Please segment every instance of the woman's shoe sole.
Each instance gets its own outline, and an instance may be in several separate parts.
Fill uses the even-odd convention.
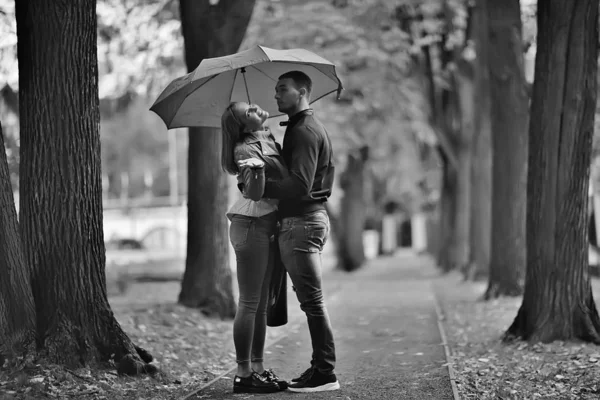
[[[238,387],[234,387],[233,390],[234,393],[261,394],[272,393],[280,392],[281,390],[279,387],[266,389],[267,388],[258,388]]]

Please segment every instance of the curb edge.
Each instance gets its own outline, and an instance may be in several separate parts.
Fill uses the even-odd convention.
[[[448,343],[443,322],[444,320],[444,315],[435,291],[433,282],[432,281],[431,286],[437,318],[438,327],[442,341],[444,349],[449,376],[450,383],[452,388],[453,396],[455,400],[460,400],[456,383],[455,373],[452,364],[453,362]]]

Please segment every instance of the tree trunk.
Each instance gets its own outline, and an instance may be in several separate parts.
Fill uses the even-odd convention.
[[[29,272],[26,267],[19,234],[17,217],[1,125],[0,123],[0,211],[0,262],[0,367],[4,361],[3,355],[10,357],[21,354],[35,339],[35,310],[31,288],[29,284]]]
[[[471,144],[475,127],[475,99],[474,68],[469,60],[462,58],[457,61],[457,65],[454,71],[455,89],[455,95],[457,99],[457,111],[460,117],[460,126],[455,135],[456,152],[458,161],[456,188],[456,202],[454,231],[452,238],[452,259],[453,267],[458,269],[465,273],[468,267],[470,255],[470,225],[471,203]]]
[[[528,127],[529,115],[522,47],[522,36],[521,17],[519,0],[488,0],[490,56],[489,61],[489,69],[491,78],[493,149],[493,163],[492,184],[493,188],[492,211],[492,245],[489,283],[484,298],[489,299],[503,295],[514,296],[521,295],[526,261],[526,248],[525,231],[527,191],[527,163]]]
[[[22,0],[16,3],[16,16],[18,41],[21,161],[20,188],[20,227],[36,312],[37,347],[39,355],[54,363],[74,366],[113,359],[119,364],[119,372],[132,373],[157,370],[154,366],[141,362],[140,355],[148,362],[151,358],[146,352],[139,353],[114,317],[107,299],[105,272],[105,252],[102,223],[101,176],[96,28],[96,1],[50,2],[39,0]],[[27,297],[18,302],[28,303]]]
[[[353,271],[361,267],[365,260],[363,241],[363,234],[366,217],[365,190],[365,165],[368,158],[368,151],[360,151],[360,154],[349,154],[346,168],[341,176],[340,183],[344,193],[341,199],[340,210],[338,220],[337,244],[338,264],[341,269],[348,272]]]
[[[451,106],[451,92],[445,88],[438,88],[436,84],[432,56],[432,50],[428,45],[422,48],[424,73],[426,80],[431,116],[430,120],[437,132],[440,145],[438,146],[440,157],[442,161],[442,184],[440,200],[438,243],[437,263],[443,272],[450,272],[454,266],[452,259],[453,236],[455,220],[457,173],[458,163],[454,145],[450,139],[451,126],[449,117]],[[439,48],[441,69],[445,69],[450,58],[448,51]]]
[[[450,166],[445,157],[442,157],[443,164],[442,171],[442,184],[440,201],[439,226],[440,224],[439,235],[439,252],[437,256],[437,263],[441,270],[446,273],[451,271],[454,267],[451,261],[452,235],[454,231],[456,202],[456,183],[457,177],[456,170]]]
[[[220,167],[221,134],[218,129],[208,128],[189,128],[188,181],[188,234],[186,266],[178,302],[189,307],[199,308],[207,315],[218,315],[222,318],[234,318],[236,309],[233,297],[232,276],[229,260],[228,227],[225,215],[228,202],[228,183],[227,176]],[[222,0],[212,6],[208,0],[180,0],[180,8],[185,48],[185,60],[188,71],[194,70],[204,58],[217,57],[233,53],[239,49],[252,14],[255,0]]]
[[[538,2],[538,33],[535,75],[531,113],[528,181],[527,188],[527,271],[523,301],[516,318],[507,332],[506,339],[517,337],[532,341],[550,342],[556,340],[580,339],[600,344],[600,320],[593,297],[588,267],[587,209],[591,151],[597,91],[598,21],[598,0],[555,0]]]
[[[471,148],[472,159],[471,172],[471,197],[470,236],[470,254],[468,280],[481,280],[488,277],[490,257],[491,235],[491,194],[492,155],[490,109],[490,91],[488,67],[488,30],[486,7],[487,0],[478,0],[474,10],[474,34],[476,45],[476,66],[475,70],[476,110],[475,123],[476,125]]]

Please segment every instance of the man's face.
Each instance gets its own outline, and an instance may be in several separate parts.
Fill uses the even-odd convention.
[[[276,91],[275,97],[278,106],[278,110],[283,113],[293,112],[297,108],[301,98],[301,93],[296,86],[293,80],[289,78],[285,78],[278,81],[276,87],[275,91]]]

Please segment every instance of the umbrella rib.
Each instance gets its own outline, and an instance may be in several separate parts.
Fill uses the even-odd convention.
[[[327,93],[312,101],[311,100],[311,104],[316,101],[334,92],[338,92],[338,100],[340,92],[343,88],[341,81],[336,75],[334,75],[338,84],[338,88]],[[249,66],[261,73],[273,82],[278,82],[267,74],[255,65]],[[326,74],[311,63],[302,64],[311,67],[323,74],[331,79],[332,77]],[[272,61],[275,62],[297,64],[297,62],[281,61]],[[321,65],[326,65],[325,63]]]
[[[310,105],[311,104],[330,94],[338,91],[336,90],[338,89],[334,90],[333,90],[326,93],[315,99],[310,101]]]
[[[180,107],[182,103],[183,104],[187,98],[197,90],[208,83],[209,82],[213,79],[219,75],[213,75],[208,79],[201,85],[196,88],[185,95],[180,104]],[[169,122],[169,126],[177,116],[179,110],[176,111],[173,116]]]
[[[315,63],[305,63],[301,64],[306,66],[311,67],[329,78],[332,79],[332,77],[328,74],[326,74],[314,65]],[[337,91],[339,97],[339,91],[340,93],[342,88],[343,90],[343,86],[340,79],[335,74],[334,76],[338,84],[338,89],[327,93],[326,95]],[[276,82],[276,80],[275,80],[254,65],[252,67],[266,76],[273,81]],[[284,61],[279,60],[275,61],[271,61],[274,62],[281,63],[298,64],[298,62],[294,61]],[[323,96],[319,97],[319,99],[325,96],[324,94]],[[319,64],[322,65],[328,65],[326,64]]]

